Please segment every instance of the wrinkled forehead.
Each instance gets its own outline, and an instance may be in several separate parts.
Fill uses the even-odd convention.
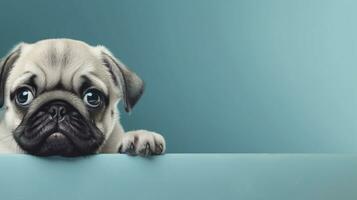
[[[22,49],[21,55],[10,73],[9,80],[13,87],[15,87],[30,79],[31,79],[43,90],[50,89],[59,85],[69,90],[78,90],[83,81],[90,81],[97,85],[103,92],[108,93],[106,85],[109,85],[108,73],[103,65],[100,54],[96,52],[94,48],[82,42],[66,41],[60,41],[55,40],[51,41],[44,41],[33,44],[27,45]]]
[[[90,52],[91,48],[87,45],[77,42],[58,41],[41,41],[37,43],[27,46],[25,46],[23,50],[22,57],[23,58],[29,61],[35,62],[41,65],[45,65],[49,66],[56,67],[66,66],[74,61],[79,58],[84,58],[81,60],[93,59],[93,52]]]

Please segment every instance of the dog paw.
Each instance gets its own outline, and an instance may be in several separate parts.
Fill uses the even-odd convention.
[[[164,153],[166,148],[165,140],[164,140],[163,136],[157,133],[149,131],[143,130],[138,130],[136,131],[132,131],[125,133],[119,146],[119,148],[118,152],[121,153],[125,153],[131,155],[139,155],[144,156],[155,155],[159,155]]]

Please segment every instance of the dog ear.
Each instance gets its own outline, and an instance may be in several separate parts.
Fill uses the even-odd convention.
[[[144,90],[144,83],[142,79],[137,75],[133,72],[128,69],[124,64],[120,62],[120,60],[114,57],[109,50],[101,46],[100,45],[102,57],[104,65],[107,67],[112,76],[115,85],[121,88],[124,101],[125,107],[126,112],[130,112],[134,106],[138,101],[142,95]]]
[[[21,52],[21,48],[23,44],[24,43],[19,43],[21,44],[16,45],[5,57],[0,60],[0,108],[3,107],[5,99],[5,84],[9,73],[13,67],[15,63],[19,57]]]

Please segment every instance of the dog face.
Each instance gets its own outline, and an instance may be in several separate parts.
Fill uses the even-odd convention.
[[[124,100],[126,111],[130,111],[140,97],[143,91],[143,81],[134,73],[129,70],[105,48],[101,46],[92,47],[84,42],[66,39],[50,39],[31,44],[22,43],[15,47],[13,51],[1,61],[0,106],[4,106],[4,122],[8,130],[13,133],[14,139],[20,148],[31,154],[47,156],[51,155],[74,156],[94,153],[99,150],[112,131],[114,126],[118,121],[117,103],[120,99]]]

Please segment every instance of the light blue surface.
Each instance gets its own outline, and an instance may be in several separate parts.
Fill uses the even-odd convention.
[[[11,199],[26,200],[30,199],[43,200],[83,199],[87,200],[110,199],[121,199],[134,200],[138,199],[173,200],[221,199],[230,200],[283,200],[287,199],[294,200],[357,200],[357,155],[285,154],[170,154],[147,159],[117,154],[94,156],[80,159],[42,158],[20,155],[0,155],[0,193],[1,199],[13,200]]]
[[[351,0],[196,0],[153,0],[147,1],[127,0],[89,1],[85,0],[67,1],[55,1],[39,0],[33,1],[1,0],[0,5],[0,51],[2,55],[16,43],[20,41],[30,42],[49,37],[69,37],[83,40],[93,44],[104,44],[143,77],[147,85],[146,92],[131,116],[123,114],[123,123],[127,129],[143,128],[162,132],[167,139],[169,152],[357,152],[357,1]]]

